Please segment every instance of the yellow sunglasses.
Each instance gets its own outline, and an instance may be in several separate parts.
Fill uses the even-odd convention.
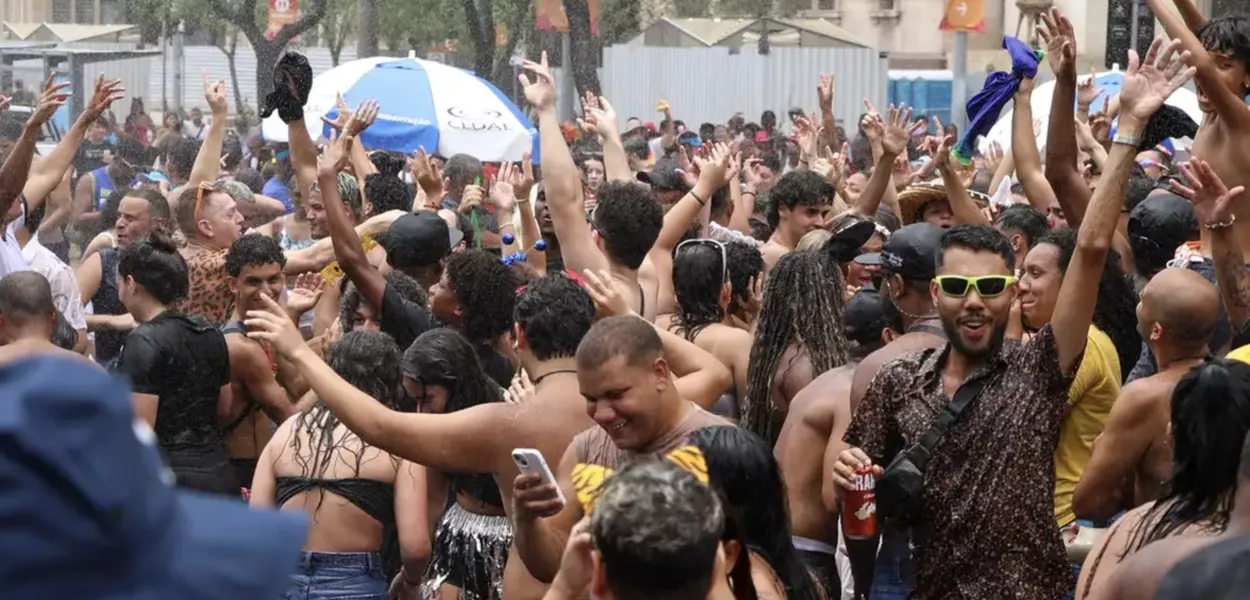
[[[991,275],[975,277],[970,277],[950,275],[939,276],[934,279],[942,293],[948,296],[961,298],[966,296],[970,289],[975,289],[978,295],[983,298],[992,298],[1003,294],[1016,281],[1015,277],[1007,275]]]

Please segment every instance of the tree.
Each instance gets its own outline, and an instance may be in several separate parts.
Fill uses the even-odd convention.
[[[220,19],[237,25],[239,32],[250,42],[256,57],[256,86],[258,99],[268,94],[273,85],[273,68],[291,39],[316,27],[327,13],[327,0],[304,0],[300,6],[300,15],[295,22],[286,24],[270,39],[265,36],[265,25],[268,3],[261,0],[202,0],[213,15]]]
[[[331,0],[327,6],[327,12],[320,25],[321,41],[328,49],[331,56],[332,66],[338,66],[340,61],[341,53],[348,38],[356,31],[357,17],[357,7],[354,0]],[[358,47],[357,57],[376,56],[377,50],[376,32],[374,32],[373,52],[368,54],[361,54]]]
[[[378,52],[379,32],[380,26],[378,8],[378,0],[357,0],[356,5],[357,20],[360,25],[357,32],[357,58],[363,58],[377,56]],[[333,60],[337,66],[337,55]],[[344,0],[331,0],[338,3]]]
[[[593,92],[596,96],[602,93],[597,71],[600,60],[600,47],[592,35],[590,24],[590,12],[587,0],[562,0],[568,18],[572,65],[571,69],[575,87],[579,94],[588,91]]]
[[[599,22],[599,40],[602,47],[625,42],[637,35],[640,31],[642,12],[641,0],[602,0],[601,11]]]
[[[380,21],[379,34],[381,42],[392,52],[412,51],[419,57],[425,57],[428,48],[435,46],[442,48],[450,41],[454,45],[464,38],[463,14],[458,0],[379,0],[379,13],[387,16]]]
[[[673,0],[674,16],[681,18],[702,18],[711,16],[711,4],[705,0]]]

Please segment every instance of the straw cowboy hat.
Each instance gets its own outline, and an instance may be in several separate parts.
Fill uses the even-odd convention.
[[[943,183],[925,182],[910,185],[898,194],[898,201],[901,214],[897,215],[904,226],[921,220],[922,212],[925,205],[934,201],[947,199],[947,193]],[[990,202],[990,197],[983,193],[970,190],[968,192],[980,209],[988,206]]]

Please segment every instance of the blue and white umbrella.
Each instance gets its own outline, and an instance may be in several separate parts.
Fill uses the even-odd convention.
[[[520,160],[524,152],[532,152],[534,162],[539,160],[537,131],[521,110],[493,85],[467,71],[439,63],[412,58],[399,59],[377,57],[349,62],[316,76],[305,111],[305,120],[314,139],[328,137],[330,129],[319,120],[322,115],[332,118],[337,114],[336,97],[341,92],[350,108],[370,98],[378,102],[380,109],[376,122],[360,136],[367,148],[410,153],[420,148],[446,156],[463,153],[487,162]],[[262,131],[266,140],[287,141],[287,127],[275,114],[264,122]]]

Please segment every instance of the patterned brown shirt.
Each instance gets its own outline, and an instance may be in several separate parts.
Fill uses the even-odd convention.
[[[999,353],[969,378],[986,377],[985,385],[936,447],[926,472],[920,523],[912,531],[917,564],[916,587],[910,599],[1021,600],[1056,600],[1072,592],[1076,582],[1053,517],[1054,457],[1063,418],[1068,410],[1067,391],[1072,379],[1061,374],[1055,338],[1049,325],[1027,343],[1005,342]],[[950,343],[898,357],[884,365],[871,384],[843,439],[867,453],[877,464],[887,465],[898,453],[918,441],[950,399],[942,390],[941,371]]]
[[[235,295],[230,288],[226,266],[227,250],[214,250],[187,247],[182,253],[188,267],[189,283],[188,297],[176,302],[173,308],[185,314],[202,317],[215,326],[220,326],[228,320],[233,312]]]

